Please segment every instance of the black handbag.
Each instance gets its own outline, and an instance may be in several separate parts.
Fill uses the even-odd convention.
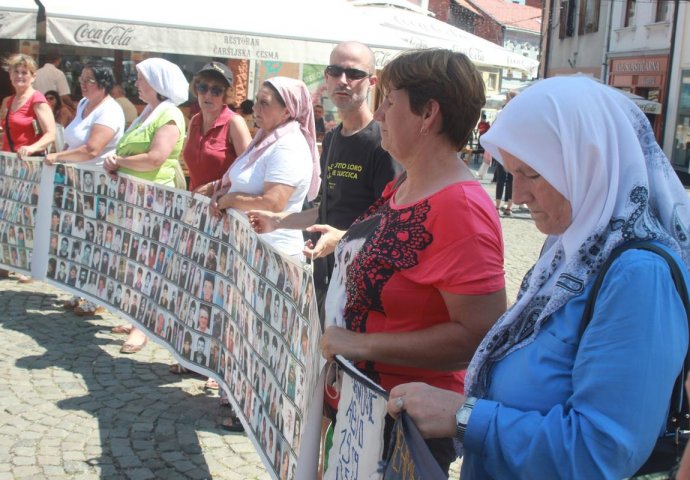
[[[686,375],[690,368],[690,349],[686,354],[682,370],[675,382],[670,402],[669,414],[664,435],[658,438],[652,453],[648,459],[632,478],[639,476],[662,472],[671,472],[677,467],[690,434],[690,413],[683,383]],[[583,319],[580,329],[580,339],[591,320],[597,295],[607,271],[613,262],[625,251],[631,249],[640,249],[650,251],[659,255],[668,263],[674,283],[685,309],[689,326],[690,326],[690,304],[687,287],[680,267],[670,254],[654,243],[645,241],[625,243],[613,250],[596,277],[584,310]]]

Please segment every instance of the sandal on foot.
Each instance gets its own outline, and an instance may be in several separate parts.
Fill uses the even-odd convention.
[[[245,430],[243,426],[239,420],[235,417],[229,417],[223,419],[220,424],[220,427],[224,430],[231,432],[240,433],[244,432]]]
[[[169,369],[170,373],[177,375],[181,375],[191,372],[186,368],[184,367],[180,364],[172,364]]]
[[[133,328],[131,324],[127,324],[129,325],[120,325],[112,328],[110,332],[117,334],[129,334]]]
[[[120,349],[120,353],[127,354],[133,354],[138,352],[146,346],[148,339],[144,338],[143,342],[139,344],[134,344],[125,342]]]
[[[104,307],[93,304],[89,302],[83,302],[74,309],[74,313],[79,316],[88,316],[97,315],[105,312],[106,311]]]
[[[219,385],[214,379],[208,378],[204,386],[205,391],[206,390],[219,390]]]
[[[73,297],[63,302],[63,308],[70,310],[77,308],[81,303],[83,301],[77,296],[73,296]]]

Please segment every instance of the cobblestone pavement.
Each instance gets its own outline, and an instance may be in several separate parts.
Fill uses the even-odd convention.
[[[168,372],[173,357],[154,343],[135,355],[121,355],[119,351],[123,338],[109,332],[120,321],[110,314],[83,319],[63,310],[60,304],[68,295],[41,282],[23,285],[11,279],[0,281],[0,457],[0,479],[90,479],[103,478],[154,479],[258,479],[269,478],[251,444],[244,435],[227,433],[218,427],[221,410],[218,399],[203,392],[203,378],[190,375],[179,377]],[[514,300],[522,276],[537,257],[543,238],[534,227],[526,211],[501,220],[504,229],[509,300]],[[458,478],[459,461],[452,466],[451,478]],[[486,181],[485,186],[493,198],[493,186]]]

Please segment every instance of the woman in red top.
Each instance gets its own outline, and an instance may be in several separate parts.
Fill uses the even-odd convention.
[[[16,152],[20,158],[43,153],[48,146],[55,140],[55,122],[52,111],[43,94],[35,90],[32,85],[36,77],[37,66],[32,57],[22,54],[15,54],[5,61],[5,65],[10,75],[10,79],[15,91],[15,95],[5,98],[2,103],[2,125],[4,130],[3,143],[3,151]],[[40,128],[36,128],[34,120]]]
[[[220,185],[220,180],[238,156],[242,154],[250,142],[251,137],[244,119],[230,110],[225,103],[226,92],[232,87],[233,75],[226,65],[218,62],[210,62],[197,73],[193,81],[193,88],[198,100],[200,112],[193,116],[190,122],[186,142],[182,154],[190,176],[190,190],[211,197]],[[175,374],[185,373],[187,369],[176,363],[170,370]],[[209,378],[205,388],[218,389],[217,381]]]
[[[19,158],[24,158],[35,154],[42,155],[45,150],[55,139],[56,126],[52,110],[43,94],[35,90],[32,85],[36,77],[37,65],[31,56],[16,53],[5,61],[5,68],[9,71],[10,79],[16,94],[5,98],[0,109],[0,117],[3,130],[3,151],[16,152]],[[31,282],[30,278],[20,274],[19,281],[24,283]],[[9,273],[5,270],[0,270],[0,278],[7,278]]]
[[[186,142],[183,152],[183,157],[190,173],[190,190],[210,196],[215,192],[215,180],[220,179],[237,157],[244,152],[251,139],[247,126],[242,117],[231,111],[224,102],[226,91],[232,87],[233,76],[228,67],[218,62],[211,62],[203,67],[196,75],[193,81],[193,86],[201,111],[191,119]]]
[[[341,238],[334,252],[336,261],[326,300],[325,331],[321,338],[322,355],[329,361],[339,354],[354,362],[363,373],[388,390],[402,383],[422,381],[444,389],[462,393],[465,368],[485,334],[506,308],[502,237],[499,219],[489,197],[466,165],[456,157],[469,138],[485,102],[484,87],[481,75],[465,55],[447,50],[421,50],[404,53],[389,63],[379,76],[377,87],[385,94],[374,116],[381,128],[381,145],[406,169],[403,177],[387,186],[379,200],[344,232],[325,226],[315,226],[311,229],[325,233],[314,248],[318,251],[335,238]],[[451,438],[425,440],[432,454],[445,473],[456,456]],[[392,421],[384,432],[387,439]]]

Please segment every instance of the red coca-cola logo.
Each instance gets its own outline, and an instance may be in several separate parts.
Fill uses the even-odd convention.
[[[84,44],[95,44],[104,46],[121,47],[125,47],[129,45],[133,38],[134,28],[118,25],[114,25],[108,28],[99,28],[93,27],[88,23],[83,23],[75,30],[74,39],[77,43]]]

